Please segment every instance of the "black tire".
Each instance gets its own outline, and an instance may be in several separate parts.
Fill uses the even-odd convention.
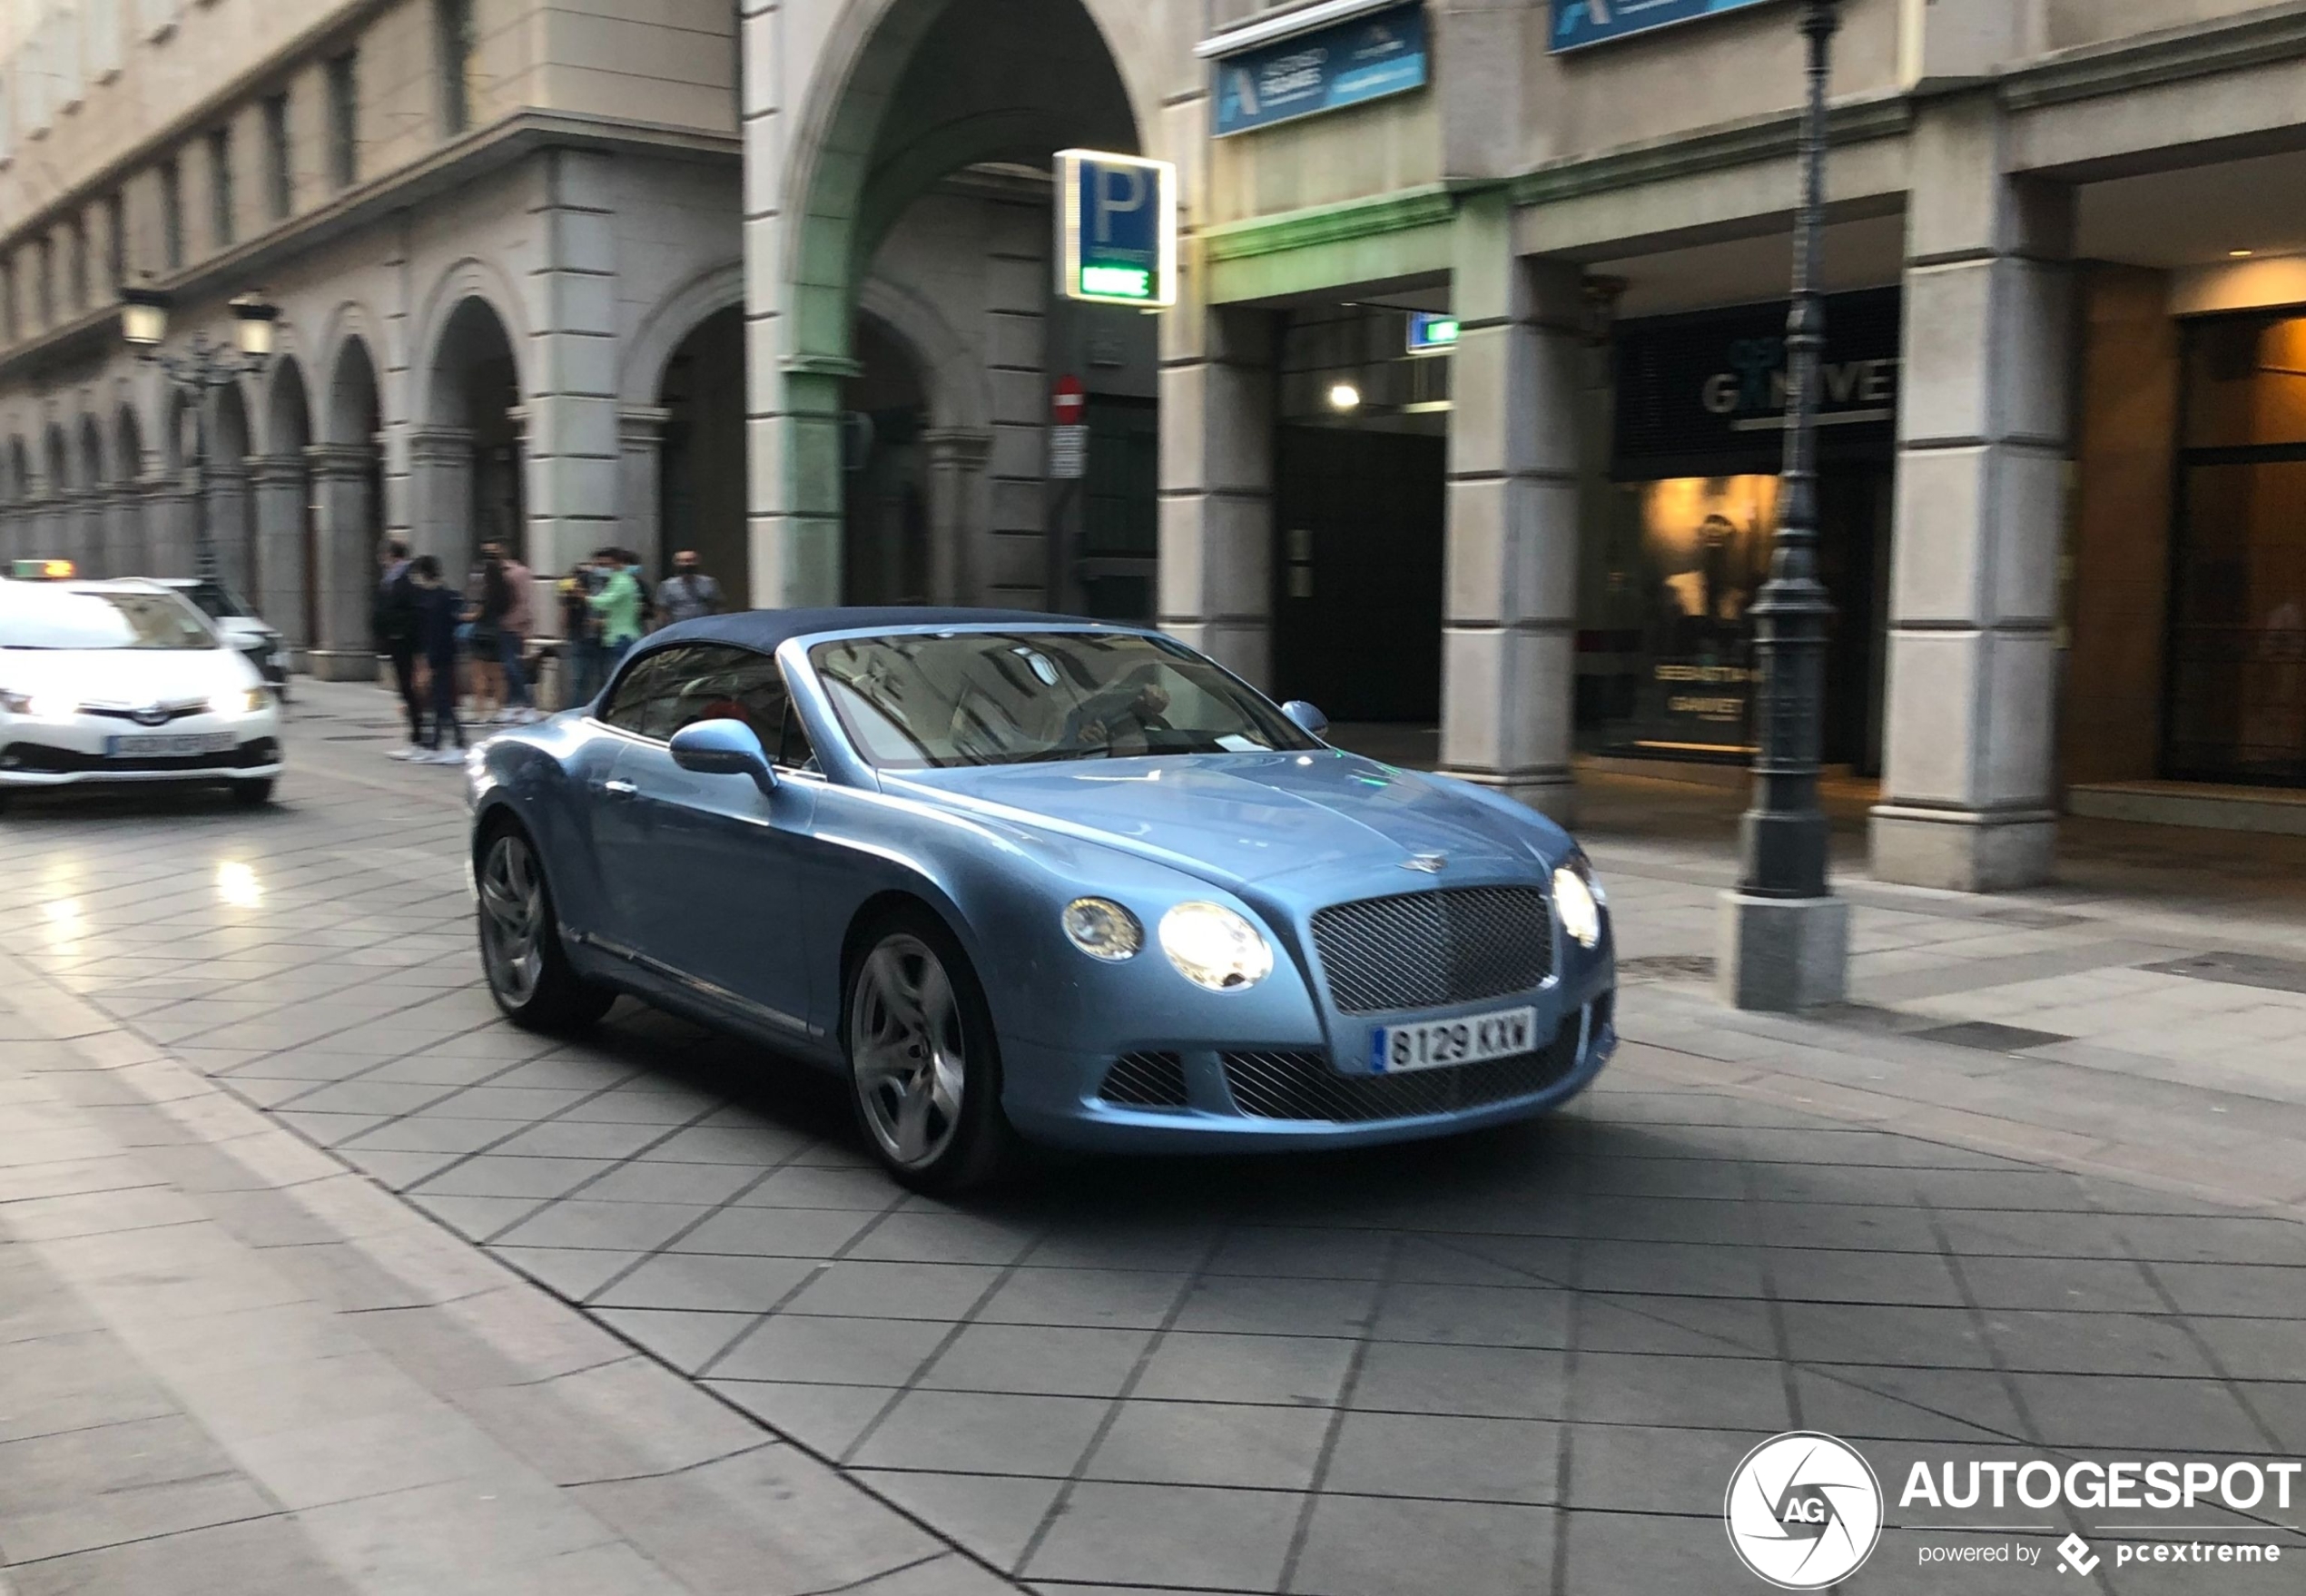
[[[270,803],[273,795],[276,778],[264,777],[233,781],[232,790],[235,801],[242,806],[258,807]]]
[[[553,1035],[579,1031],[597,1021],[615,1002],[616,993],[584,980],[573,970],[562,944],[549,886],[529,836],[517,823],[500,822],[485,835],[475,867],[478,892],[477,928],[484,973],[496,1005],[516,1026]]]
[[[993,1183],[1014,1166],[1020,1144],[1000,1105],[1002,1074],[997,1037],[981,983],[957,940],[934,914],[912,907],[882,916],[859,939],[844,980],[842,1030],[852,1111],[868,1148],[893,1178],[912,1189],[932,1195],[949,1195]],[[909,1020],[891,981],[912,980]],[[952,1081],[961,1086],[957,1113],[948,1107]],[[908,1151],[908,1123],[919,1131]],[[907,1103],[918,1107],[919,1121],[905,1113]],[[960,1068],[949,1067],[957,1049]]]

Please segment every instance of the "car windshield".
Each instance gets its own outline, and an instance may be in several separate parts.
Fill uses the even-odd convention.
[[[1272,704],[1197,654],[1168,639],[1125,634],[968,632],[861,638],[817,644],[809,655],[853,745],[878,768],[901,770],[1094,758],[1309,749],[1320,746]]]
[[[218,646],[216,637],[196,610],[171,593],[127,590],[44,588],[0,598],[0,648],[50,650],[207,650]]]

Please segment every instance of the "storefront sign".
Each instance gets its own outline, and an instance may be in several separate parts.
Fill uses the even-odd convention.
[[[1217,60],[1213,134],[1222,136],[1417,89],[1428,82],[1427,22],[1420,1],[1288,37]]]
[[[1455,315],[1445,313],[1411,312],[1408,319],[1407,352],[1411,354],[1428,354],[1446,351],[1454,348],[1458,340],[1460,323]]]
[[[1076,149],[1057,153],[1056,161],[1059,202],[1057,212],[1059,291],[1067,298],[1089,301],[1158,307],[1175,303],[1177,229],[1177,169],[1169,163],[1115,153]]]
[[[1673,24],[1763,4],[1766,0],[1552,0],[1552,30],[1549,48],[1558,53],[1628,36]]]
[[[1781,458],[1789,395],[1784,303],[1621,323],[1614,335],[1617,383],[1616,471],[1623,478],[1776,470]],[[1900,369],[1900,300],[1896,289],[1830,296],[1826,302],[1827,345],[1819,379],[1820,452],[1832,458],[1888,452],[1893,447]]]

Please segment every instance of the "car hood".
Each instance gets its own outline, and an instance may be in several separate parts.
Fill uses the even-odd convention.
[[[65,694],[84,702],[142,704],[179,701],[258,684],[255,673],[237,648],[228,646],[200,650],[52,650],[0,648],[0,686],[15,692]]]
[[[1493,804],[1450,783],[1335,750],[1307,754],[1254,754],[943,769],[882,776],[886,790],[937,799],[1122,849],[1204,875],[1214,872],[1246,884],[1295,873],[1398,870],[1417,855],[1443,855],[1451,878],[1479,868],[1532,867],[1560,834],[1534,813]],[[1403,874],[1403,891],[1432,877]]]

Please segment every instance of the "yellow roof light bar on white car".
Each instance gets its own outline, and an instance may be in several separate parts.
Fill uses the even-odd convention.
[[[70,580],[77,576],[76,565],[72,560],[60,558],[15,559],[10,565],[9,575],[13,579],[32,581],[45,580]]]

